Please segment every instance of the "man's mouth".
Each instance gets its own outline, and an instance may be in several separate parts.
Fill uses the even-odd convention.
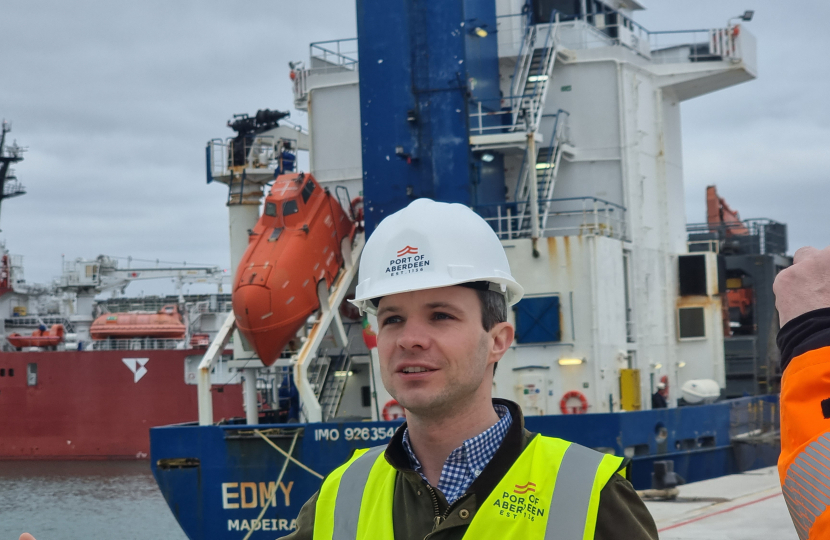
[[[423,372],[432,371],[424,367],[416,367],[412,366],[414,367],[407,367],[400,370],[404,373],[419,373]]]

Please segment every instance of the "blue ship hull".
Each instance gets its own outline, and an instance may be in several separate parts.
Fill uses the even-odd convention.
[[[321,480],[294,463],[289,463],[281,482],[276,484],[286,458],[258,434],[257,430],[286,452],[297,435],[292,457],[323,476],[345,461],[353,450],[387,443],[400,422],[345,422],[340,423],[197,426],[189,424],[153,428],[150,432],[152,470],[164,497],[183,530],[191,540],[226,539],[240,540],[253,528],[250,538],[278,538],[288,534],[297,526],[295,520],[302,506],[320,486]],[[675,470],[689,483],[775,464],[781,446],[776,436],[778,396],[764,396],[731,400],[709,405],[633,412],[532,417],[526,418],[526,427],[532,431],[569,440],[594,448],[632,457],[631,481],[637,489],[650,488],[654,461],[673,460]],[[273,503],[262,513],[274,493]]]

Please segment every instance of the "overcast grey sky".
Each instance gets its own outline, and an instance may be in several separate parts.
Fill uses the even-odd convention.
[[[16,170],[29,193],[3,203],[0,226],[11,253],[24,255],[27,281],[46,282],[59,274],[61,257],[130,256],[139,259],[229,265],[226,190],[222,185],[205,185],[205,141],[233,134],[224,124],[235,113],[252,113],[261,108],[286,109],[293,105],[287,65],[290,60],[307,60],[309,42],[356,36],[354,1],[159,1],[123,2],[0,0],[0,116],[13,121],[13,138],[30,149]],[[704,188],[713,183],[742,217],[769,217],[789,224],[791,250],[805,244],[824,246],[830,243],[827,218],[830,132],[830,63],[825,59],[830,46],[830,4],[819,0],[798,3],[799,9],[767,0],[644,1],[648,9],[634,18],[651,31],[719,27],[748,8],[757,12],[747,27],[758,39],[759,79],[682,104],[683,141],[688,221],[705,221]],[[171,285],[132,284],[129,293],[170,291]],[[292,120],[305,124],[303,113],[292,111]]]

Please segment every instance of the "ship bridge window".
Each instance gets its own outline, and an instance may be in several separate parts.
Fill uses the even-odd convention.
[[[307,203],[311,195],[313,194],[315,187],[314,182],[308,181],[303,188],[302,192],[302,196],[304,203]]]
[[[265,206],[264,215],[272,217],[276,217],[277,213],[277,211],[276,204],[272,202],[266,202]]]
[[[282,209],[282,213],[284,217],[297,213],[299,211],[298,208],[297,201],[292,199],[287,201],[283,203]]]
[[[693,255],[682,255],[678,257],[679,291],[680,296],[703,295],[707,295],[706,259],[704,255],[698,254]]]
[[[688,339],[700,339],[706,337],[706,330],[705,311],[703,307],[683,307],[678,309],[678,331],[679,339],[683,340]]]
[[[533,0],[533,13],[536,24],[551,22],[553,11],[559,12],[561,19],[569,19],[581,14],[581,0]]]

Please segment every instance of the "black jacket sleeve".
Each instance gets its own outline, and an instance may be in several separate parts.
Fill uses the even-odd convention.
[[[830,345],[830,307],[811,311],[789,321],[779,332],[777,339],[777,344],[781,354],[781,371],[783,372],[792,359],[804,353]]]
[[[299,513],[297,519],[297,529],[293,532],[282,539],[284,540],[313,540],[313,535],[315,515],[316,503],[319,494],[319,490],[304,504]]]
[[[637,494],[632,485],[619,474],[615,474],[601,491],[594,540],[658,540],[657,528],[653,518],[643,502]]]

